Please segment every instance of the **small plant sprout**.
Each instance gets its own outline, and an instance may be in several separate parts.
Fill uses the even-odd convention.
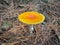
[[[40,24],[41,23],[45,20],[45,16],[43,14],[36,12],[32,12],[34,11],[30,12],[25,12],[21,14],[18,16],[18,20],[26,24],[31,25],[29,26],[30,28],[29,27],[30,33],[33,33],[34,29],[34,25],[36,24]]]

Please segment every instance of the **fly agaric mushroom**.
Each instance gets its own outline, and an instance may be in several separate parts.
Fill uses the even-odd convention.
[[[26,24],[30,24],[31,25],[30,28],[30,32],[31,34],[34,29],[33,25],[36,24],[42,23],[45,19],[45,16],[43,14],[36,12],[25,12],[23,13],[18,16],[18,20]]]

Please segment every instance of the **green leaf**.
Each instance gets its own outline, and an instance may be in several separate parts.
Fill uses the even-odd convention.
[[[10,23],[6,21],[4,21],[2,25],[3,27],[7,27],[10,26]]]
[[[49,2],[46,0],[42,0],[43,2],[47,4]]]

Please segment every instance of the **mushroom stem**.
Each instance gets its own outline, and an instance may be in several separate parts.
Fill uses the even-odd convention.
[[[32,34],[34,30],[34,25],[30,25],[30,33]]]

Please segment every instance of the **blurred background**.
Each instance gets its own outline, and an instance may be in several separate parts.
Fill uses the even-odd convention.
[[[0,0],[0,45],[60,45],[60,0]],[[19,14],[24,13],[22,12],[26,12],[27,11],[36,11],[40,13],[44,14],[45,18],[46,17],[45,21],[41,24],[34,25],[34,30],[32,36],[30,34],[29,29],[29,25],[25,24],[21,22],[17,19]]]

